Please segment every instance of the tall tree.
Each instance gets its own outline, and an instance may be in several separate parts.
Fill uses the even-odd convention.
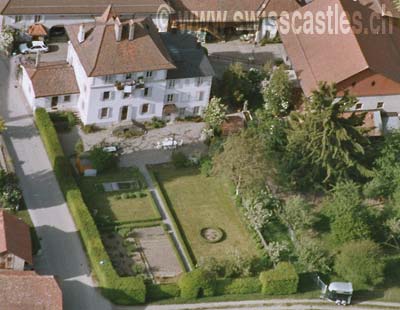
[[[339,99],[335,85],[329,85],[321,83],[318,90],[314,91],[310,98],[305,99],[305,112],[292,112],[290,115],[288,137],[288,152],[292,154],[292,158],[295,162],[294,172],[302,178],[317,183],[322,181],[326,185],[331,185],[342,179],[356,179],[372,175],[370,171],[363,162],[365,147],[370,141],[365,135],[366,129],[362,127],[365,117],[365,113],[349,113],[345,116],[346,112],[357,103],[357,99],[347,92]]]
[[[222,104],[221,98],[213,97],[210,101],[204,113],[204,119],[206,123],[210,126],[210,128],[214,130],[218,129],[223,122],[226,116],[226,112],[227,108],[226,106]]]

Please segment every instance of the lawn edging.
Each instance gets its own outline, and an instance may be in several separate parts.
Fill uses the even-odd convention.
[[[127,305],[144,303],[146,296],[146,287],[142,278],[138,277],[121,277],[117,274],[105,249],[97,227],[84,201],[79,187],[73,175],[68,158],[66,158],[60,143],[57,133],[48,113],[42,107],[35,110],[35,122],[40,134],[61,190],[63,193],[76,226],[78,229],[92,269],[104,296],[116,304]]]
[[[162,199],[162,203],[166,206],[166,210],[173,226],[176,232],[177,238],[181,245],[185,255],[187,258],[189,266],[190,264],[191,269],[195,269],[196,264],[195,263],[194,257],[189,245],[187,240],[183,236],[182,228],[178,223],[176,216],[171,207],[171,203],[167,200],[165,191],[163,188],[161,183],[158,178],[156,173],[150,168],[148,170],[154,185],[155,189],[158,193],[160,198]],[[180,259],[181,261],[180,255],[178,255]]]

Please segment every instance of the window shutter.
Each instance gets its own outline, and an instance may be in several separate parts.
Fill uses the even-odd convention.
[[[155,113],[155,104],[151,104],[150,107],[150,113],[153,114]]]
[[[112,108],[108,108],[109,112],[108,110],[108,118],[111,118],[112,117],[113,109]]]
[[[152,87],[149,87],[148,90],[148,97],[152,97]]]
[[[110,100],[114,100],[115,98],[115,91],[110,91]]]

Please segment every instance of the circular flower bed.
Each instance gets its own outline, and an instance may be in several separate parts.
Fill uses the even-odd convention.
[[[208,228],[203,228],[201,231],[201,236],[208,242],[212,243],[216,243],[220,242],[223,238],[224,237],[224,233],[222,229],[218,228],[210,227],[206,227]]]

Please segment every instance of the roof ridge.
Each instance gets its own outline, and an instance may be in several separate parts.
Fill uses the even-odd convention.
[[[98,63],[99,59],[100,52],[102,47],[105,35],[107,25],[102,25],[103,29],[102,30],[101,39],[99,41],[98,46],[95,57],[95,60],[89,75],[87,76],[91,76],[95,70]]]

